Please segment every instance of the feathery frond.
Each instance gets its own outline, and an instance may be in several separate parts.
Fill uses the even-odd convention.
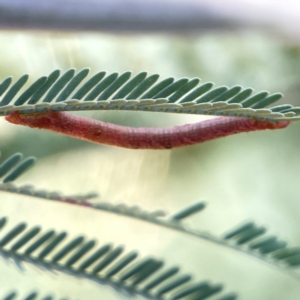
[[[69,196],[56,192],[41,191],[34,188],[30,185],[17,187],[12,181],[4,184],[0,184],[0,190],[19,194],[23,194],[42,199],[56,201],[63,203],[76,205],[120,215],[146,222],[193,236],[198,239],[203,239],[212,243],[232,249],[257,258],[282,271],[286,272],[290,275],[299,279],[290,267],[300,266],[300,248],[287,248],[287,243],[279,240],[274,236],[262,236],[266,233],[266,228],[257,226],[252,221],[242,225],[226,234],[224,237],[219,237],[200,230],[190,228],[183,222],[189,217],[202,211],[206,206],[204,202],[197,202],[187,206],[169,216],[164,210],[148,211],[138,206],[129,206],[124,203],[120,203],[116,204],[104,202],[99,202],[93,203],[87,200],[97,196],[96,192],[85,195],[77,195]],[[2,165],[10,166],[10,168],[6,167],[7,172],[14,168],[22,159],[22,155],[18,153],[8,158]]]
[[[232,294],[225,296],[221,296],[223,286],[212,284],[207,281],[202,281],[198,283],[193,283],[191,275],[181,275],[179,267],[164,268],[164,262],[153,257],[143,258],[138,258],[138,253],[134,251],[124,254],[124,247],[107,244],[96,248],[97,240],[86,240],[84,236],[79,236],[67,241],[67,232],[57,232],[53,230],[44,232],[39,226],[27,229],[27,223],[23,223],[18,224],[3,234],[0,240],[0,255],[7,260],[13,260],[18,266],[22,267],[25,262],[29,263],[43,270],[53,271],[54,270],[69,274],[77,277],[89,279],[102,284],[107,284],[126,292],[132,296],[136,294],[143,296],[148,299],[192,299],[210,299],[210,296],[221,295],[220,299],[236,299],[237,296]],[[7,221],[5,217],[0,219],[0,225],[1,229],[6,225]],[[59,246],[63,243],[63,248]]]
[[[201,79],[195,78],[191,79],[183,78],[176,80],[172,78],[165,79],[157,83],[159,76],[158,74],[147,76],[147,72],[142,72],[133,77],[130,71],[121,74],[117,73],[106,74],[103,70],[84,82],[90,69],[86,68],[75,74],[75,69],[70,69],[60,76],[60,70],[56,70],[47,77],[42,77],[38,79],[22,93],[18,93],[27,81],[29,75],[24,75],[11,86],[11,77],[5,78],[0,85],[0,96],[3,95],[0,102],[0,117],[15,111],[28,114],[42,112],[50,110],[57,111],[102,110],[127,110],[148,111],[208,115],[245,117],[271,121],[286,120],[300,120],[300,107],[294,107],[290,105],[281,105],[270,107],[283,96],[279,93],[270,94],[265,91],[252,95],[253,90],[249,88],[244,89],[240,86],[234,86],[230,88],[225,86],[218,87],[213,89],[213,83],[209,82],[198,85]]]

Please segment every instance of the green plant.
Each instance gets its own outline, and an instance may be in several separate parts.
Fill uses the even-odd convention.
[[[150,88],[158,78],[158,74],[147,77],[145,72],[139,74],[130,80],[131,73],[127,72],[120,75],[113,73],[104,78],[105,73],[101,71],[84,84],[80,84],[87,75],[87,69],[82,70],[76,76],[73,69],[59,77],[60,73],[57,69],[47,77],[40,78],[23,92],[18,94],[28,79],[28,75],[24,75],[9,88],[12,81],[9,77],[0,84],[0,96],[3,95],[0,105],[0,115],[4,116],[16,111],[28,115],[50,111],[115,110],[135,110],[214,115],[219,116],[242,117],[259,120],[267,123],[298,120],[300,109],[291,105],[280,105],[267,108],[281,98],[281,94],[269,95],[266,91],[251,96],[252,90],[235,86],[231,88],[219,87],[211,90],[213,83],[206,83],[197,87],[198,79],[180,79],[176,81],[170,78],[162,81],[151,89]],[[123,246],[104,245],[91,255],[85,254],[95,246],[96,240],[85,241],[83,236],[76,237],[66,242],[62,248],[58,248],[67,236],[66,232],[58,233],[54,231],[43,232],[38,225],[24,232],[28,223],[20,223],[8,231],[1,239],[1,255],[5,258],[14,260],[17,264],[30,263],[43,269],[56,270],[78,277],[82,277],[113,286],[116,290],[126,291],[129,296],[140,295],[150,299],[237,299],[235,294],[221,294],[222,286],[202,281],[188,285],[191,279],[191,275],[179,275],[165,284],[163,281],[178,273],[180,268],[163,269],[163,261],[153,257],[137,260],[137,251],[132,251],[118,259],[124,250]],[[221,236],[216,236],[190,228],[184,224],[186,218],[202,210],[206,205],[202,202],[198,202],[168,216],[161,210],[149,212],[137,207],[107,203],[94,203],[89,200],[97,196],[93,193],[85,195],[64,195],[49,191],[40,191],[32,186],[18,186],[13,183],[18,177],[35,163],[35,159],[31,157],[24,160],[22,154],[15,154],[5,160],[0,166],[0,174],[2,181],[0,187],[2,191],[82,206],[91,209],[101,210],[135,219],[193,236],[201,241],[205,241],[252,256],[294,277],[299,277],[293,268],[300,265],[300,252],[298,248],[289,247],[275,236],[265,236],[266,229],[251,222],[240,225]],[[0,222],[2,228],[6,223],[5,216]]]

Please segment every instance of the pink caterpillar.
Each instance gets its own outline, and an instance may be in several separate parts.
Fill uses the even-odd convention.
[[[74,115],[64,112],[59,112],[49,111],[44,113],[28,114],[21,114],[18,112],[13,112],[4,118],[8,121],[15,124],[27,126],[40,129],[45,129],[77,138],[97,143],[133,149],[167,149],[191,145],[238,133],[270,129],[280,129],[286,127],[291,123],[287,121],[271,122],[254,119],[230,117],[221,117],[192,124],[177,126],[170,128],[134,128],[116,125]]]

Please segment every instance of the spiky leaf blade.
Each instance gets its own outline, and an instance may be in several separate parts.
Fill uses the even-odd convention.
[[[98,97],[97,101],[106,100],[113,94],[122,86],[128,81],[131,76],[132,72],[128,71],[119,76],[103,93]]]
[[[214,84],[212,82],[208,82],[203,84],[202,85],[194,90],[189,94],[179,101],[179,103],[185,103],[193,101],[197,98],[206,93],[212,88]]]
[[[268,92],[264,91],[262,92],[261,92],[241,102],[242,106],[245,108],[251,107],[252,106],[262,100],[266,98],[269,94]]]
[[[194,78],[190,80],[173,94],[173,95],[168,98],[168,103],[173,103],[177,101],[182,97],[192,90],[195,87],[199,84],[200,80],[199,78]]]
[[[14,251],[16,251],[27,243],[38,234],[41,230],[42,229],[38,226],[37,226],[33,228],[19,239],[19,240],[12,245],[11,249]]]
[[[10,157],[0,165],[0,177],[3,177],[8,172],[22,160],[23,156],[21,153],[16,153]]]
[[[159,76],[158,74],[153,74],[145,79],[126,97],[126,101],[127,100],[137,99],[139,97],[146,91],[158,80]]]
[[[232,98],[228,100],[228,103],[239,103],[245,100],[246,99],[252,94],[253,90],[252,88],[248,88],[246,89],[245,89]]]
[[[280,100],[283,96],[281,93],[275,93],[261,100],[252,106],[253,109],[258,109],[266,107]]]
[[[79,100],[81,99],[94,87],[105,77],[106,72],[102,72],[99,72],[93,76],[72,96],[72,99],[76,99]]]
[[[182,78],[178,80],[169,85],[163,89],[153,96],[153,99],[166,98],[172,94],[177,91],[185,85],[186,85],[189,80],[187,79],[189,78]]]
[[[121,259],[109,270],[107,272],[105,276],[107,277],[111,277],[118,273],[134,260],[138,257],[138,253],[134,251],[135,252],[131,252],[126,255]]]
[[[166,280],[170,278],[178,273],[180,269],[178,267],[174,267],[165,271],[160,275],[156,278],[147,284],[144,288],[145,291],[148,291],[163,283]]]
[[[25,250],[25,255],[31,255],[31,254],[45,243],[54,236],[55,232],[56,231],[52,230],[48,232],[47,232],[44,234],[39,238],[31,245]]]
[[[79,236],[74,239],[65,246],[57,253],[55,255],[52,259],[52,262],[57,262],[60,260],[75,248],[81,244],[84,240],[84,238],[83,236]]]
[[[5,183],[12,181],[13,181],[23,174],[26,171],[34,165],[36,161],[36,158],[34,157],[29,157],[26,159],[14,168],[3,180],[4,184]]]
[[[241,92],[242,88],[241,86],[235,86],[231,88],[224,92],[220,95],[213,99],[211,102],[224,102],[235,96]]]
[[[68,99],[68,98],[75,89],[82,81],[88,74],[90,72],[90,68],[85,68],[81,70],[71,79],[71,80],[67,85],[62,91],[58,97],[57,96],[56,102],[60,102],[65,100]]]
[[[176,79],[172,78],[168,78],[162,81],[157,84],[152,88],[144,94],[142,95],[141,99],[150,99],[152,98],[164,89],[171,85],[174,81]]]
[[[81,264],[79,267],[79,270],[83,270],[87,268],[104,255],[112,248],[112,246],[111,244],[107,244],[98,249],[95,253],[90,256],[83,262]]]
[[[42,86],[46,83],[47,79],[46,75],[36,80],[29,88],[25,90],[15,102],[14,105],[18,106],[22,105]]]
[[[206,206],[204,202],[196,202],[198,203],[193,203],[192,205],[185,207],[181,210],[174,214],[171,218],[172,220],[177,221],[181,221],[181,220],[190,216],[203,210],[205,207]]]
[[[0,87],[0,96],[2,96],[10,85],[12,81],[12,77],[11,76],[6,78],[1,82]]]
[[[105,90],[117,79],[119,74],[117,73],[112,73],[106,77],[95,86],[92,90],[84,99],[84,101],[90,101],[94,100],[97,96]]]
[[[25,84],[27,81],[30,75],[26,74],[22,76],[12,85],[12,86],[7,92],[0,103],[0,107],[6,105],[10,103],[21,89]]]
[[[62,241],[66,238],[67,234],[66,232],[63,232],[54,237],[54,239],[39,253],[38,257],[39,259],[43,259],[55,249]]]
[[[93,273],[97,273],[104,269],[105,268],[119,256],[120,256],[123,251],[124,251],[124,247],[123,246],[119,246],[114,249],[109,253],[108,254],[103,260],[94,267],[92,271]]]
[[[96,245],[96,241],[95,240],[91,240],[82,245],[67,261],[66,264],[66,266],[70,266],[77,262],[80,259],[89,251]]]
[[[114,95],[113,99],[119,99],[126,98],[126,96],[127,96],[144,81],[147,76],[147,72],[141,72],[138,74],[130,80]]]
[[[216,88],[209,92],[204,95],[195,101],[198,103],[203,103],[211,101],[220,95],[228,90],[228,87],[224,86],[219,86],[221,87]]]
[[[75,72],[75,69],[70,69],[64,73],[52,86],[46,96],[43,101],[45,103],[49,103],[53,101],[54,99],[66,85],[74,76]]]
[[[157,294],[155,295],[160,296],[161,296],[166,293],[169,292],[174,289],[177,288],[182,285],[190,281],[193,278],[189,275],[183,275],[167,284],[158,290]]]
[[[17,225],[12,229],[2,238],[0,242],[0,246],[3,247],[7,244],[26,229],[27,225],[26,223],[21,223]]]
[[[59,78],[60,74],[60,70],[58,69],[54,71],[48,76],[48,77],[46,82],[35,92],[28,102],[28,104],[32,104],[33,105],[37,103],[52,86],[57,79]]]

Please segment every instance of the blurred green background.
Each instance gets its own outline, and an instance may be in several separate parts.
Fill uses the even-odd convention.
[[[195,201],[204,200],[207,204],[207,210],[187,220],[190,226],[219,235],[245,220],[252,220],[269,228],[270,232],[289,242],[292,247],[300,244],[299,220],[300,202],[299,182],[300,178],[299,148],[300,144],[300,123],[296,122],[284,130],[242,134],[198,145],[178,149],[149,151],[121,149],[94,144],[51,133],[8,124],[2,117],[0,123],[0,148],[3,160],[15,152],[23,152],[26,156],[33,155],[39,159],[37,166],[18,179],[18,183],[31,182],[39,189],[58,190],[66,194],[72,194],[96,191],[102,196],[96,201],[123,202],[132,205],[139,205],[150,210],[162,209],[172,212]],[[286,96],[282,102],[300,106],[300,47],[256,32],[222,33],[183,37],[159,35],[137,36],[94,34],[56,34],[44,32],[24,33],[2,31],[0,35],[0,81],[8,76],[13,75],[15,79],[28,72],[32,83],[38,76],[47,75],[56,68],[61,69],[91,67],[93,74],[101,70],[122,72],[127,71],[157,73],[164,77],[200,77],[202,82],[212,81],[219,85],[240,85],[253,88],[257,91],[283,92]],[[84,234],[90,238],[97,238],[101,244],[109,242],[125,245],[127,250],[139,250],[142,256],[153,255],[165,259],[167,265],[180,265],[184,272],[192,273],[199,280],[209,279],[214,283],[225,283],[227,291],[236,291],[244,300],[281,299],[300,299],[300,286],[296,280],[252,258],[233,251],[144,223],[102,212],[8,194],[1,192],[1,215],[8,215],[11,222],[26,221],[31,225],[41,224],[45,228],[69,229],[70,235]],[[27,271],[22,273],[14,267],[1,262],[0,283],[2,294],[17,288],[21,292],[40,290],[43,294],[51,292],[60,297],[67,296],[78,299],[104,299],[111,300],[127,298],[105,286],[100,287],[93,283],[61,275],[57,276],[28,267]],[[149,126],[165,127],[199,121],[204,117],[198,116],[134,112],[93,112],[84,114],[94,118],[120,124],[143,127]]]

